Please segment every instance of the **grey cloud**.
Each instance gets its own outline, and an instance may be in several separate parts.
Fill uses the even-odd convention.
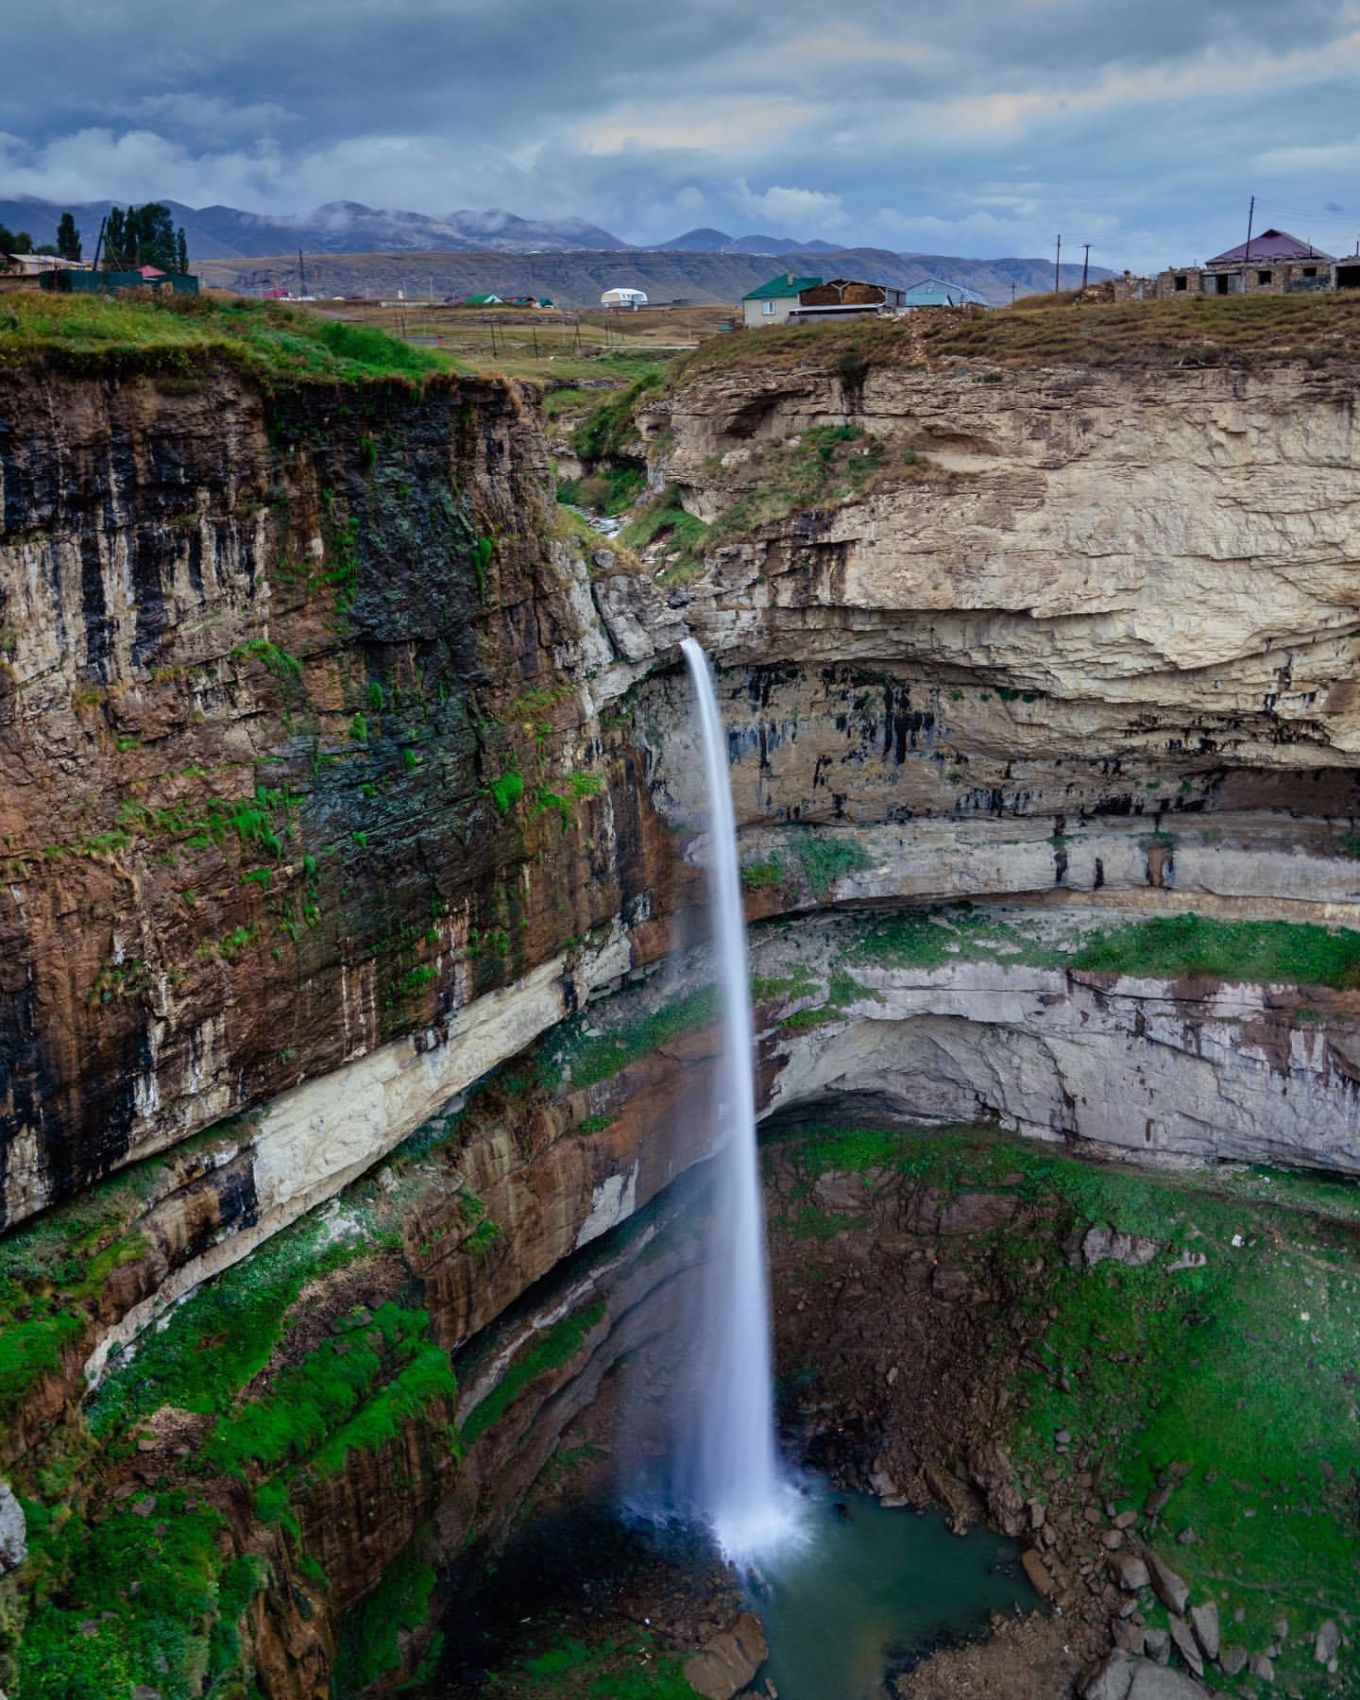
[[[1193,6],[1181,0],[957,0],[948,6],[865,0],[847,20],[816,0],[742,9],[701,0],[630,10],[597,0],[384,0],[125,0],[118,6],[75,0],[19,7],[5,25],[7,65],[0,129],[24,140],[0,149],[0,192],[156,194],[284,212],[321,200],[351,198],[439,213],[460,205],[505,204],[529,216],[581,214],[635,239],[657,239],[695,221],[747,228],[756,212],[783,213],[797,236],[818,234],[817,213],[840,209],[839,238],[980,252],[1037,251],[1061,227],[1072,241],[1095,240],[1103,263],[1147,264],[1224,245],[1253,186],[1325,224],[1347,225],[1354,165],[1353,94],[1360,49],[1334,49],[1360,30],[1341,0],[1212,0]],[[1257,185],[1243,175],[1256,155],[1268,156]]]

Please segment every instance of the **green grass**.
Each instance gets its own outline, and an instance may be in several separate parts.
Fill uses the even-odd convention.
[[[549,1041],[538,1066],[539,1082],[551,1091],[565,1083],[576,1089],[599,1084],[673,1039],[703,1027],[716,1019],[718,1008],[716,989],[704,986],[656,1012],[627,1021],[596,1037],[586,1036],[581,1019],[568,1024]]]
[[[437,1358],[445,1373],[430,1380],[429,1398],[439,1391],[451,1396],[456,1386],[445,1355],[430,1341],[428,1313],[387,1303],[363,1320],[350,1320],[294,1365],[280,1372],[260,1397],[223,1412],[202,1453],[210,1469],[243,1476],[252,1468],[268,1472],[315,1455],[331,1461],[335,1441],[350,1429],[359,1410],[386,1399],[393,1381],[417,1363],[422,1364],[421,1384]],[[344,1448],[332,1465],[342,1462]]]
[[[926,463],[915,451],[901,449],[853,424],[813,427],[802,432],[795,442],[774,444],[760,448],[741,476],[754,482],[756,487],[719,515],[709,528],[707,548],[746,537],[765,524],[786,518],[796,511],[833,506],[864,493],[887,473],[909,476],[922,470]]]
[[[661,387],[664,381],[664,369],[659,363],[644,371],[621,391],[611,393],[594,407],[577,426],[573,434],[573,447],[576,454],[588,464],[619,458],[637,434],[633,414],[639,402]]]
[[[267,382],[363,382],[378,379],[420,380],[450,368],[441,356],[390,337],[381,331],[274,304],[183,297],[165,298],[66,296],[24,293],[7,295],[0,304],[0,368],[46,363],[75,374],[108,375],[151,372],[178,375],[205,373],[216,362],[224,362]]]
[[[782,884],[786,876],[782,860],[777,855],[745,863],[740,870],[741,883],[744,889],[751,890],[773,889]]]
[[[872,860],[855,838],[833,836],[814,829],[805,829],[799,836],[796,848],[801,867],[815,895],[823,900],[839,880],[851,873],[864,870],[872,866]]]
[[[336,1431],[310,1456],[309,1467],[320,1476],[338,1473],[352,1451],[373,1452],[397,1439],[407,1425],[424,1414],[435,1399],[451,1400],[456,1393],[456,1381],[446,1353],[436,1344],[423,1344],[418,1354]],[[450,1430],[450,1444],[456,1457],[458,1448]]]
[[[166,1700],[192,1700],[219,1687],[203,1688],[203,1673],[226,1674],[235,1622],[259,1573],[224,1566],[218,1538],[227,1530],[224,1517],[200,1503],[191,1509],[182,1493],[158,1491],[149,1516],[138,1515],[131,1507],[115,1510],[88,1528],[75,1519],[45,1529],[40,1517],[30,1559],[35,1601],[18,1649],[18,1693],[26,1700],[100,1700],[131,1695],[139,1684],[153,1689]],[[227,1617],[231,1633],[214,1633],[219,1610]]]
[[[401,1637],[425,1625],[438,1576],[424,1556],[426,1538],[422,1533],[388,1567],[376,1589],[362,1603],[347,1614],[342,1628],[341,1657],[337,1660],[335,1690],[338,1698],[356,1694],[398,1669],[401,1663]]]
[[[507,816],[524,793],[524,779],[518,771],[509,770],[497,777],[491,784],[489,788],[492,799],[498,813],[502,816]]]
[[[604,1304],[595,1304],[569,1315],[535,1337],[516,1357],[498,1383],[469,1413],[462,1426],[461,1435],[464,1446],[472,1445],[504,1416],[522,1393],[541,1375],[567,1364],[581,1349],[587,1337],[604,1316]]]
[[[1013,1384],[1018,1415],[1004,1445],[1022,1475],[1022,1492],[1041,1496],[1060,1430],[1103,1460],[1102,1494],[1137,1511],[1172,1462],[1186,1469],[1154,1539],[1201,1600],[1211,1591],[1220,1598],[1226,1638],[1262,1650],[1273,1638],[1272,1617],[1283,1608],[1299,1633],[1351,1608],[1360,1463],[1360,1430],[1354,1418],[1354,1346],[1360,1324],[1360,1191],[1354,1184],[1259,1170],[1177,1176],[1093,1164],[977,1128],[937,1130],[816,1128],[772,1142],[803,1178],[788,1200],[785,1228],[797,1238],[826,1238],[863,1220],[857,1205],[821,1212],[807,1203],[809,1183],[828,1171],[861,1176],[866,1200],[903,1179],[952,1197],[978,1190],[1010,1194],[1031,1208],[1030,1227],[993,1235],[978,1250],[1008,1268],[1027,1348]],[[1156,1240],[1163,1250],[1141,1269],[1110,1262],[1077,1269],[1056,1249],[1095,1223]],[[1309,1655],[1286,1648],[1282,1681],[1306,1693],[1333,1692]],[[1188,1251],[1205,1257],[1204,1266],[1171,1271],[1167,1264]],[[1186,1527],[1195,1531],[1189,1546],[1175,1539]]]
[[[196,1291],[188,1301],[171,1312],[164,1327],[145,1332],[133,1353],[121,1360],[116,1354],[88,1409],[91,1425],[98,1437],[121,1433],[164,1404],[211,1415],[229,1411],[238,1392],[266,1365],[282,1333],[288,1311],[307,1284],[351,1262],[369,1249],[362,1237],[334,1240],[314,1215],[274,1236],[248,1257]]]
[[[684,1679],[680,1658],[663,1653],[653,1635],[639,1628],[622,1637],[588,1645],[575,1638],[565,1638],[540,1653],[523,1660],[517,1671],[494,1674],[485,1685],[487,1694],[509,1700],[698,1700],[696,1693]]]
[[[1352,1599],[1356,1485],[1360,1482],[1360,1440],[1352,1417],[1354,1346],[1360,1319],[1356,1238],[1282,1210],[1187,1193],[1173,1184],[1160,1188],[1161,1228],[1154,1230],[1147,1209],[1126,1209],[1118,1186],[1092,1188],[1079,1217],[1182,1242],[1193,1225],[1193,1248],[1209,1258],[1205,1267],[1169,1274],[1156,1264],[1139,1270],[1105,1262],[1074,1280],[1069,1272],[1043,1283],[1031,1298],[1057,1310],[1039,1349],[1045,1369],[1022,1372],[1018,1391],[1030,1409],[1013,1445],[1015,1458],[1037,1475],[1052,1457],[1053,1435],[1065,1428],[1081,1443],[1108,1441],[1116,1480],[1137,1507],[1173,1462],[1186,1468],[1185,1479],[1164,1512],[1161,1545],[1201,1599],[1211,1589],[1223,1599],[1225,1622],[1241,1606],[1247,1621],[1228,1635],[1259,1651],[1272,1639],[1271,1618],[1280,1608],[1311,1634],[1323,1617],[1348,1609]],[[1285,1683],[1319,1677],[1309,1660],[1287,1652]],[[1175,1537],[1189,1527],[1196,1539],[1182,1546]]]
[[[873,922],[849,954],[849,961],[886,967],[935,968],[966,959],[1170,980],[1198,976],[1234,983],[1349,989],[1360,984],[1360,932],[1292,922],[1218,921],[1192,913],[1152,919],[1088,934],[1066,947],[1035,936],[1019,921],[963,907],[944,910],[907,911]]]
[[[235,647],[230,653],[233,660],[256,659],[273,675],[282,682],[292,687],[301,687],[303,673],[301,661],[266,638],[256,638]]]
[[[860,940],[849,952],[850,961],[890,968],[934,968],[962,960],[991,960],[1006,964],[1061,967],[1072,961],[1072,952],[1040,942],[1018,924],[981,911],[960,907],[946,910],[909,910],[872,922]]]
[[[11,1230],[0,1244],[0,1423],[12,1416],[42,1377],[60,1369],[63,1351],[82,1337],[102,1297],[106,1281],[118,1269],[151,1252],[151,1243],[134,1224],[144,1208],[146,1191],[158,1167],[149,1166],[136,1176],[119,1176],[92,1189],[80,1199],[47,1212],[39,1221]]]
[[[638,551],[661,539],[665,542],[668,557],[662,574],[657,575],[663,582],[678,583],[696,575],[702,569],[709,528],[704,522],[685,510],[674,488],[668,488],[636,517],[621,533],[621,542],[631,550]]]
[[[1151,978],[1175,978],[1200,975],[1236,983],[1280,984],[1348,989],[1360,984],[1360,932],[1278,921],[1222,922],[1191,914],[1150,920],[1091,939],[1073,958],[1073,967]]]

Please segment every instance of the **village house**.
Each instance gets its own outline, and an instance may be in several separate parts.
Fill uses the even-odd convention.
[[[1360,287],[1360,256],[1341,260],[1286,231],[1271,228],[1199,265],[1168,268],[1158,275],[1149,290],[1143,280],[1130,279],[1116,294],[1170,299],[1190,295],[1223,295],[1302,293]]]
[[[885,285],[841,278],[828,281],[786,273],[743,296],[743,321],[747,328],[793,323],[815,323],[825,319],[844,319],[895,313],[904,309],[905,291]]]
[[[603,308],[610,309],[636,310],[647,305],[648,298],[645,292],[636,288],[621,286],[617,286],[605,290],[600,299],[600,304]]]
[[[787,323],[791,311],[796,308],[803,289],[820,287],[821,277],[797,276],[791,272],[773,279],[743,296],[743,318],[746,328],[759,328],[763,325],[777,325]]]
[[[986,298],[977,292],[961,285],[933,278],[929,278],[911,286],[905,293],[905,305],[908,310],[941,307],[959,307],[969,305],[987,306]]]

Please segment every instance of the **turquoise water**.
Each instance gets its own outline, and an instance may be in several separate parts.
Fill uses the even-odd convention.
[[[1032,1610],[1039,1602],[1020,1569],[1016,1544],[981,1528],[962,1538],[951,1533],[940,1513],[883,1508],[876,1500],[857,1494],[823,1492],[808,1505],[808,1543],[798,1552],[785,1555],[752,1591],[752,1603],[763,1619],[772,1652],[764,1672],[773,1679],[782,1700],[886,1700],[886,1673],[908,1669],[934,1646],[985,1633],[990,1611]]]

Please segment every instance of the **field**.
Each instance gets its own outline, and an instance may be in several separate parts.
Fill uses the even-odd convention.
[[[733,309],[710,306],[647,309],[639,312],[617,312],[455,308],[432,302],[409,301],[400,303],[333,302],[299,310],[375,328],[420,347],[436,350],[468,370],[493,367],[510,375],[557,379],[629,376],[646,364],[688,353],[734,320]]]

